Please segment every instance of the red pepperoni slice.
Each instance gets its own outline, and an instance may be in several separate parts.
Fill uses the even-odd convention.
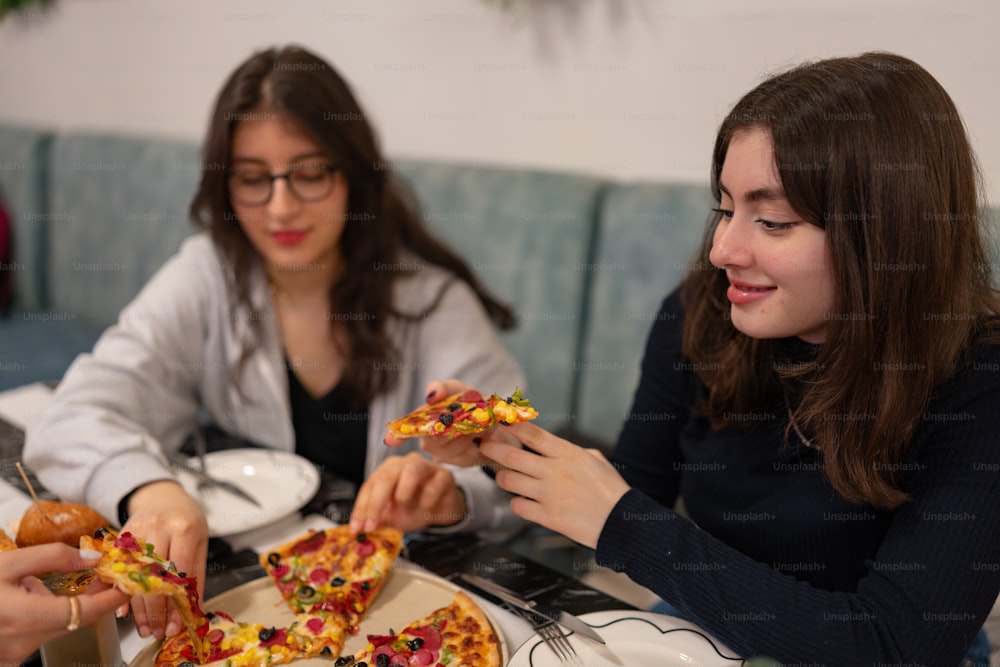
[[[287,628],[276,629],[274,635],[269,639],[260,643],[261,647],[269,647],[277,645],[284,645],[288,632]]]
[[[416,628],[408,628],[406,631],[407,634],[423,639],[422,647],[432,651],[436,651],[440,649],[443,642],[441,634],[439,630],[433,626],[429,625]]]
[[[479,391],[471,389],[466,391],[459,396],[457,400],[461,402],[466,402],[477,403],[484,402],[484,398]]]
[[[136,539],[131,533],[126,531],[126,532],[121,533],[115,541],[115,546],[128,551],[140,551],[141,549]]]
[[[414,665],[420,667],[424,667],[435,662],[434,654],[429,650],[425,648],[421,648],[414,652],[410,657],[408,661],[408,665]]]
[[[294,545],[293,550],[300,555],[316,551],[323,545],[326,540],[326,534],[322,531],[317,531],[317,532]]]

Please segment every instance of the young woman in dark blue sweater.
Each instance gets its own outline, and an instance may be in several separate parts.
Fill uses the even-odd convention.
[[[807,64],[770,78],[741,99],[720,126],[713,157],[712,188],[718,204],[694,269],[662,305],[649,338],[633,406],[609,461],[527,423],[505,429],[532,452],[494,438],[482,443],[478,453],[504,466],[495,481],[514,494],[513,511],[595,549],[597,562],[626,573],[742,655],[767,655],[786,663],[837,665],[909,664],[959,666],[1000,591],[1000,351],[996,297],[979,214],[977,166],[962,122],[950,97],[930,74],[910,60],[883,52]],[[455,459],[456,445],[424,447]],[[671,510],[682,496],[690,521]]]

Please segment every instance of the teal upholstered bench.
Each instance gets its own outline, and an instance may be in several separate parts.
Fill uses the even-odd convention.
[[[486,284],[518,310],[520,325],[503,339],[525,367],[531,398],[542,411],[542,424],[603,445],[612,443],[630,406],[644,343],[660,302],[686,272],[704,232],[710,201],[707,184],[627,183],[570,173],[403,159],[388,167],[413,187],[429,226],[463,255]],[[15,310],[0,322],[0,390],[36,381],[58,380],[75,356],[90,349],[99,334],[193,230],[187,211],[203,166],[195,143],[152,138],[0,126],[0,193],[14,222]]]

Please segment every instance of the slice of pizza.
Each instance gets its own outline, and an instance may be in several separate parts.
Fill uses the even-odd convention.
[[[98,551],[103,555],[93,569],[98,578],[129,595],[157,596],[162,595],[170,597],[186,628],[192,644],[201,651],[202,647],[198,637],[203,636],[208,620],[200,606],[197,589],[197,580],[177,571],[175,565],[155,553],[154,545],[145,542],[128,531],[119,534],[110,529],[101,528],[91,537],[86,535],[80,538],[80,548]]]
[[[344,656],[335,663],[339,667],[354,665],[446,665],[450,667],[500,667],[501,661],[498,638],[489,621],[475,602],[463,592],[457,592],[453,601],[448,605],[405,627],[401,632],[384,635],[368,635],[369,645],[349,658]]]
[[[431,436],[455,437],[483,432],[499,423],[512,424],[535,419],[539,414],[517,389],[512,395],[504,398],[494,394],[487,398],[474,389],[450,396],[436,403],[420,408],[401,418],[387,424],[389,433],[398,438],[409,438]]]
[[[315,657],[335,658],[341,653],[346,636],[346,629],[335,616],[321,612],[314,614],[299,614],[288,627],[267,626],[263,624],[238,622],[224,611],[207,612],[208,623],[200,630],[205,664],[223,663],[228,667],[248,665],[284,664],[297,659]],[[155,667],[189,667],[199,664],[195,646],[189,634],[179,634],[165,640],[156,656]]]
[[[258,623],[240,623],[221,611],[207,614],[209,622],[205,627],[202,639],[205,657],[200,661],[189,634],[179,634],[164,641],[154,661],[154,667],[191,667],[195,665],[217,663],[232,667],[285,664],[306,656],[303,648],[291,628],[268,627]]]
[[[260,562],[294,613],[326,614],[333,617],[330,626],[341,625],[354,635],[358,630],[358,623],[382,586],[403,544],[403,532],[390,528],[381,528],[367,533],[355,534],[345,525],[319,531],[312,531],[259,556]],[[314,640],[318,651],[323,649],[322,636]]]

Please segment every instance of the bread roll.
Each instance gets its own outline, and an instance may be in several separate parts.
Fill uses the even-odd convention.
[[[83,505],[42,500],[31,505],[21,519],[16,538],[16,544],[20,547],[46,543],[61,542],[73,547],[79,547],[80,536],[91,535],[98,529],[109,526],[109,522],[94,510]]]
[[[0,529],[0,552],[16,549],[17,547],[14,541],[10,539],[10,538],[4,530]]]

